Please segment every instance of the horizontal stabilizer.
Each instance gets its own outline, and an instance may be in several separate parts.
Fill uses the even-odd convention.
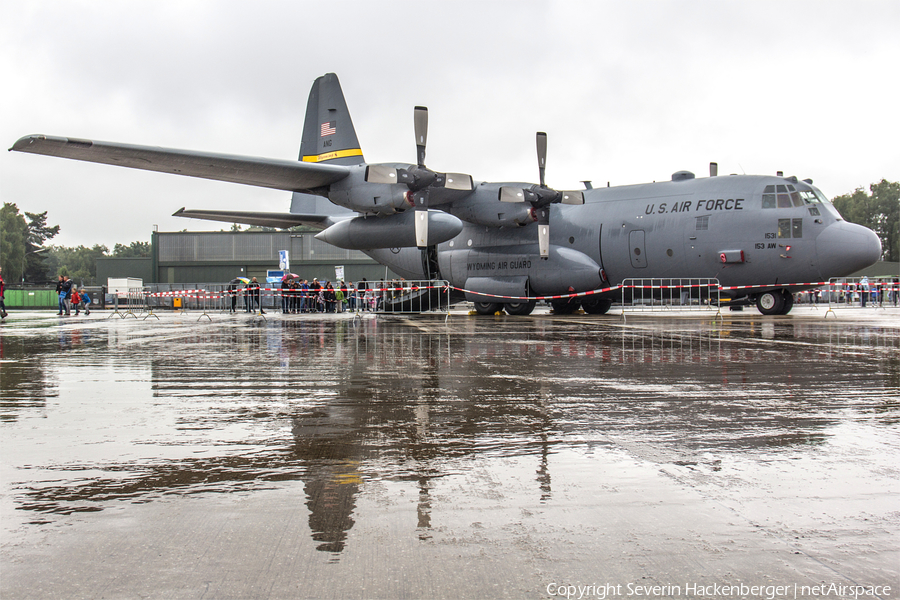
[[[324,193],[323,188],[349,175],[348,167],[343,166],[200,152],[69,138],[33,135],[20,138],[9,150],[32,153],[159,172],[175,174],[281,190],[318,193]]]
[[[300,225],[304,225],[323,230],[336,222],[331,216],[321,215],[243,211],[189,210],[181,208],[173,216],[244,224],[256,226],[280,228],[284,229]]]

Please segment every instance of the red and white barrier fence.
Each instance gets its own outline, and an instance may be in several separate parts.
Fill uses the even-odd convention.
[[[722,292],[746,292],[795,287],[807,288],[806,292],[818,292],[825,295],[830,304],[860,304],[863,294],[870,301],[876,301],[881,305],[900,305],[900,283],[891,281],[842,278],[826,282],[778,283],[735,286],[721,286],[716,279],[681,280],[670,278],[666,279],[626,279],[622,283],[592,290],[562,294],[524,296],[496,295],[452,285],[445,281],[430,281],[366,282],[366,289],[359,289],[358,284],[347,287],[345,300],[350,310],[375,310],[387,297],[392,303],[405,295],[423,295],[435,292],[449,304],[449,294],[451,290],[464,294],[469,293],[504,301],[524,302],[535,301],[555,301],[602,295],[609,297],[618,292],[625,298],[660,298],[680,296],[682,305],[686,296],[696,298],[700,296],[718,298]],[[194,308],[229,310],[232,300],[244,299],[243,304],[255,303],[257,298],[274,299],[266,308],[284,306],[282,299],[293,301],[301,299],[318,304],[325,290],[270,287],[227,289],[226,284],[201,288],[152,292],[144,290],[145,299],[166,302],[177,298],[197,304]],[[400,312],[421,312],[409,310]]]

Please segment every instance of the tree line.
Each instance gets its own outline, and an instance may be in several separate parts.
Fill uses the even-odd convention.
[[[865,226],[876,232],[882,243],[882,260],[892,262],[900,262],[900,183],[883,179],[879,182],[871,184],[867,193],[861,186],[852,193],[835,197],[832,201],[845,220]]]
[[[44,244],[59,233],[60,225],[47,225],[47,211],[40,213],[20,212],[15,203],[4,203],[0,213],[0,264],[6,282],[44,284],[53,282],[58,275],[67,275],[73,280],[90,285],[94,283],[97,259],[103,257],[149,257],[151,253],[150,243],[137,241],[126,245],[116,243],[111,253],[106,246],[97,244],[90,248],[83,246],[69,247]],[[832,201],[845,220],[865,226],[875,231],[881,240],[883,249],[882,260],[900,263],[900,183],[883,179],[879,182],[871,184],[868,191],[860,187],[853,192],[835,197]],[[240,225],[234,224],[231,231],[241,231]],[[253,228],[274,231],[272,228]]]
[[[4,203],[0,211],[0,265],[5,280],[9,283],[49,284],[54,282],[58,275],[67,275],[79,284],[94,285],[96,276],[97,259],[103,257],[149,257],[151,253],[150,243],[137,241],[127,245],[116,243],[111,253],[106,245],[96,244],[90,248],[84,246],[70,247],[45,244],[59,233],[60,225],[48,226],[47,221],[47,211],[40,213],[21,212],[15,203]]]

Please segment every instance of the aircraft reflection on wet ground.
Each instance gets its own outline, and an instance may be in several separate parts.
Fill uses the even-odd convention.
[[[352,542],[351,533],[368,536],[372,526],[357,525],[402,496],[416,507],[403,526],[422,543],[457,541],[448,512],[453,504],[473,507],[502,496],[510,511],[563,510],[585,458],[604,451],[662,469],[681,484],[751,513],[749,498],[766,498],[765,464],[788,459],[802,463],[809,484],[836,478],[884,494],[863,512],[877,515],[886,534],[869,543],[888,546],[900,520],[881,508],[897,488],[900,447],[897,425],[900,377],[900,326],[895,322],[827,322],[796,319],[635,319],[626,324],[589,318],[406,319],[226,321],[197,325],[169,316],[158,324],[94,321],[48,327],[40,320],[4,330],[0,343],[2,365],[3,493],[4,556],[37,534],[112,510],[180,498],[234,494],[246,496],[302,485],[302,498],[295,497],[315,548],[337,564]],[[871,568],[870,577],[894,576],[888,561]],[[512,473],[524,483],[515,491],[504,490],[501,482]],[[4,557],[7,584],[21,582]]]

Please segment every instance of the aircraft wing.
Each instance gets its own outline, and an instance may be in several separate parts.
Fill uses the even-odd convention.
[[[196,210],[187,210],[181,207],[173,216],[244,224],[267,227],[286,228],[302,225],[310,226],[322,230],[335,223],[337,219],[328,215],[321,215],[242,211]]]
[[[10,150],[67,158],[71,159],[243,184],[274,189],[299,192],[311,192],[347,177],[350,168],[344,166],[200,152],[41,135],[31,135],[19,139]]]

